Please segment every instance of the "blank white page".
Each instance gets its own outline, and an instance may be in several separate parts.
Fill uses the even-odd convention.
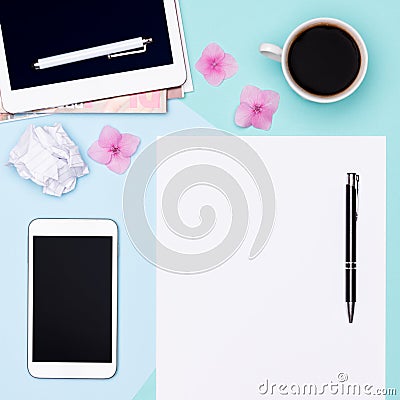
[[[372,398],[364,390],[374,391],[385,386],[385,367],[386,175],[386,142],[384,137],[243,137],[257,152],[264,161],[273,180],[276,198],[276,220],[270,239],[263,251],[256,259],[249,260],[248,255],[260,221],[260,208],[256,190],[250,188],[252,182],[240,175],[250,209],[250,222],[248,234],[241,248],[224,264],[211,272],[188,276],[157,270],[157,400],[252,400],[266,398],[312,398],[292,393],[308,384],[316,385],[319,399],[337,399],[336,388],[323,385],[336,384],[341,398]],[[353,325],[348,322],[344,291],[345,243],[345,188],[348,171],[360,174],[360,198],[357,240],[357,300]],[[185,155],[170,160],[157,174],[157,190],[159,196],[169,178],[183,168]],[[193,201],[207,199],[211,188],[194,188],[197,192],[193,200],[182,201],[180,214],[194,225],[198,214]],[[229,225],[230,209],[217,204],[218,220],[222,225],[210,243],[204,242],[203,247],[223,238],[225,221]],[[158,209],[157,234],[160,241],[177,246],[163,223],[162,213]],[[209,156],[203,157],[200,151],[186,160],[192,164],[210,162]],[[362,391],[359,397],[342,395],[349,384]],[[238,171],[229,160],[225,167]]]

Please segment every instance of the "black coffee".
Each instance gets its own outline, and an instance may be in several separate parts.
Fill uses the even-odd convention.
[[[359,49],[354,39],[346,32],[336,27],[324,25],[318,25],[303,32],[294,40],[290,48],[288,56],[288,65],[290,73],[297,84],[307,91],[315,95],[328,96],[337,94],[345,90],[353,83],[357,76],[361,65],[361,57]]]

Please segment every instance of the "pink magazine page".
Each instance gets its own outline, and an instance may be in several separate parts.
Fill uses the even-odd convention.
[[[36,117],[44,114],[63,113],[79,114],[88,113],[167,113],[167,90],[156,91],[144,93],[96,101],[70,105],[48,109],[44,109],[21,114],[10,114],[3,108],[0,100],[0,123],[19,119]]]
[[[35,113],[44,113],[48,114],[53,113],[167,113],[167,108],[166,104],[167,96],[167,90],[156,91],[118,97],[107,99],[64,106],[54,108],[35,111]]]

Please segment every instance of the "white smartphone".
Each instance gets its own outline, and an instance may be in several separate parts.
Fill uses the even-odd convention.
[[[28,265],[29,272],[28,333],[28,370],[33,377],[42,378],[110,378],[115,374],[117,365],[117,291],[118,229],[116,223],[111,220],[101,219],[36,219],[29,224]]]

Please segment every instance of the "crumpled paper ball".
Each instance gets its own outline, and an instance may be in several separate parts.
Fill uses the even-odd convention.
[[[81,157],[78,147],[69,137],[60,124],[56,124],[52,126],[37,127],[33,125],[28,126],[16,145],[10,152],[8,165],[13,165],[22,178],[31,180],[37,184],[43,187],[43,193],[56,196],[60,196],[71,191],[75,188],[77,179],[89,173],[89,169]]]

